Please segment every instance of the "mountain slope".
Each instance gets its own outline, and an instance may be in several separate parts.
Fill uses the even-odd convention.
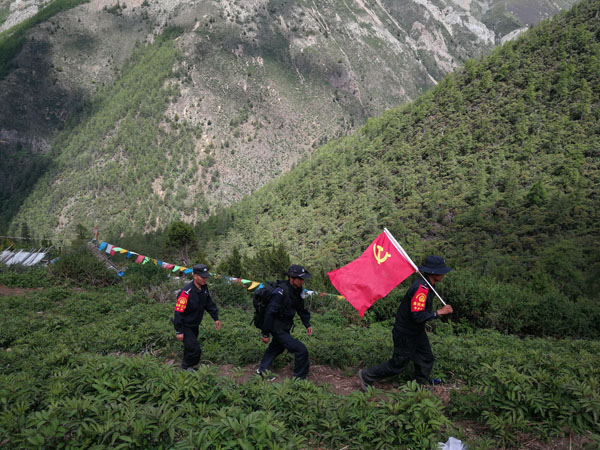
[[[284,172],[327,140],[346,134],[365,122],[366,118],[416,97],[468,58],[487,52],[509,31],[519,30],[524,24],[501,2],[447,2],[443,5],[426,0],[404,1],[250,1],[128,1],[90,0],[31,29],[7,76],[0,80],[0,150],[11,157],[11,163],[1,165],[2,229],[16,230],[26,221],[37,236],[68,236],[79,222],[90,227],[97,222],[110,233],[155,229],[175,219],[199,220],[216,207],[229,204]],[[158,84],[139,98],[140,106],[130,102],[125,106],[107,102],[104,98],[136,98],[148,87],[142,71],[137,79],[130,79],[131,66],[139,62],[136,42],[152,54],[154,39],[170,26],[178,27],[177,40],[167,47],[173,66],[163,79],[172,89],[167,101],[156,104]],[[490,30],[483,22],[499,15],[512,17],[510,24]],[[530,2],[529,13],[548,14],[547,1]],[[152,170],[144,171],[137,164],[142,153],[152,164]],[[57,140],[54,133],[62,128],[67,131]],[[175,154],[183,159],[181,163],[169,159]]]
[[[372,119],[354,135],[325,145],[290,173],[209,220],[199,228],[208,252],[221,258],[237,246],[247,253],[272,242],[284,242],[294,259],[329,271],[357,257],[384,226],[389,229],[417,260],[429,252],[445,254],[453,267],[463,267],[504,281],[515,279],[532,281],[539,290],[554,286],[571,297],[585,296],[596,297],[600,270],[599,209],[600,111],[600,0],[579,2],[572,11],[540,25],[515,42],[509,43],[481,61],[469,61],[463,70],[446,77],[440,85],[407,106],[388,111],[380,118]]]

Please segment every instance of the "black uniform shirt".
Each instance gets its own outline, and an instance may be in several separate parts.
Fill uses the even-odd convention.
[[[425,323],[429,320],[438,318],[437,312],[432,312],[433,306],[433,301],[435,294],[423,279],[417,278],[409,288],[402,301],[397,311],[394,331],[411,335],[416,335],[424,332],[425,328]]]
[[[273,331],[277,331],[284,330],[289,331],[292,327],[295,314],[297,312],[306,328],[310,328],[310,314],[305,307],[302,295],[303,288],[294,288],[288,281],[281,284],[273,290],[270,301],[266,309],[262,332],[266,335]]]
[[[218,309],[216,305],[213,301],[206,285],[202,286],[199,290],[192,280],[179,293],[175,309],[173,322],[176,330],[179,333],[183,332],[183,327],[196,327],[201,323],[205,309],[209,313],[214,320],[218,321]]]

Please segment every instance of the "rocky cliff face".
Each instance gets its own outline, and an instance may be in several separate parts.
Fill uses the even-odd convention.
[[[291,167],[298,160],[329,139],[352,131],[368,118],[422,94],[468,58],[478,57],[533,23],[572,4],[575,0],[555,1],[403,0],[209,0],[94,0],[57,15],[29,31],[21,52],[15,58],[13,70],[0,81],[0,143],[2,154],[13,155],[17,149],[35,156],[48,151],[56,131],[83,120],[97,92],[118,81],[123,67],[137,44],[151,42],[167,26],[180,26],[185,32],[176,39],[179,55],[174,67],[179,94],[163,113],[164,120],[187,124],[196,129],[193,157],[201,164],[209,153],[211,182],[194,187],[207,198],[211,209],[235,201]],[[47,1],[0,1],[0,29],[5,30],[28,17]],[[182,218],[195,221],[207,212],[196,209]],[[90,220],[87,216],[63,218],[62,223]],[[77,202],[74,196],[56,201]],[[167,218],[156,219],[157,226]]]

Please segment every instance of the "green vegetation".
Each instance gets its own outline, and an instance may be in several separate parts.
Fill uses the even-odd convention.
[[[50,157],[46,155],[32,155],[29,150],[18,144],[14,150],[7,148],[5,153],[3,153],[2,168],[2,178],[0,182],[0,230],[7,230],[11,220],[17,213],[24,200],[26,199],[33,189],[32,180],[36,180],[43,174],[53,167],[52,161]]]
[[[59,279],[73,281],[84,285],[99,286],[107,286],[115,283],[115,276],[114,272],[110,272],[103,263],[99,260],[84,246],[75,246],[67,251],[53,264],[50,267],[50,275]]]
[[[180,221],[176,221],[170,225],[167,231],[165,243],[166,247],[178,253],[178,261],[180,261],[184,264],[188,265],[190,251],[197,249],[198,244],[193,227],[190,225]]]
[[[181,344],[174,339],[170,317],[175,303],[174,287],[183,285],[184,280],[166,282],[172,294],[167,304],[154,301],[137,288],[127,295],[120,286],[81,289],[79,283],[50,286],[35,292],[35,302],[23,296],[2,297],[0,304],[0,442],[6,448],[115,447],[120,445],[137,448],[209,448],[216,442],[237,448],[391,448],[428,448],[452,435],[467,440],[470,448],[517,447],[534,439],[543,442],[558,436],[582,436],[592,449],[599,441],[600,390],[598,386],[600,341],[521,339],[491,331],[466,329],[439,322],[430,337],[436,357],[435,376],[443,378],[447,386],[456,386],[447,405],[430,393],[409,382],[410,372],[392,381],[396,389],[343,396],[311,382],[270,384],[253,378],[243,384],[239,379],[245,365],[256,365],[265,349],[250,322],[251,299],[244,287],[213,279],[208,284],[219,306],[222,330],[204,324],[200,330],[205,365],[196,373],[184,372],[164,362],[181,358]],[[310,298],[315,335],[295,334],[308,346],[313,364],[335,366],[354,378],[357,368],[381,362],[391,355],[390,322],[363,327],[350,324],[340,313],[348,303],[321,297]],[[482,430],[475,437],[461,428],[463,421],[479,421]],[[236,365],[230,378],[219,376],[216,364]],[[284,354],[275,369],[291,362],[291,356]]]
[[[45,173],[24,203],[28,222],[35,222],[37,231],[47,232],[55,227],[61,212],[72,218],[69,229],[73,233],[75,223],[98,223],[99,217],[112,216],[112,226],[102,228],[103,237],[117,236],[123,231],[130,229],[133,222],[152,230],[160,226],[158,218],[168,218],[169,223],[206,206],[201,193],[189,194],[184,186],[199,180],[187,175],[191,167],[190,155],[195,145],[189,124],[180,125],[171,121],[165,121],[164,113],[168,104],[178,96],[178,87],[171,81],[173,65],[178,57],[173,41],[182,32],[180,28],[172,27],[166,29],[151,45],[139,47],[130,61],[123,69],[121,77],[115,85],[104,90],[96,99],[89,113],[89,118],[73,129],[63,132],[55,142],[54,170]],[[145,203],[133,204],[131,199],[145,198]],[[80,186],[85,186],[85,193],[81,195]],[[68,202],[76,196],[78,202]],[[65,210],[63,202],[69,203]]]
[[[6,3],[0,5],[0,25],[2,25],[5,21],[10,11],[10,5]]]
[[[17,55],[24,43],[26,32],[33,27],[47,20],[56,14],[87,2],[88,0],[54,0],[45,6],[36,14],[32,17],[5,31],[0,34],[0,80],[10,71],[13,58]],[[0,9],[0,19],[3,13]]]
[[[219,442],[224,448],[429,448],[451,435],[464,439],[472,449],[521,448],[535,440],[542,445],[558,437],[574,438],[581,448],[600,445],[600,319],[597,305],[600,274],[598,186],[600,137],[600,0],[588,0],[480,61],[473,61],[415,102],[372,120],[354,136],[327,144],[289,174],[197,226],[198,244],[218,269],[266,281],[293,261],[307,264],[314,275],[307,286],[331,292],[324,273],[357,257],[386,225],[418,262],[426,253],[442,253],[455,269],[440,286],[440,293],[456,310],[451,322],[433,323],[430,336],[436,360],[433,376],[442,378],[451,393],[447,403],[409,382],[410,371],[392,380],[393,389],[343,396],[313,382],[267,384],[256,378],[242,384],[240,375],[258,362],[265,348],[251,323],[251,297],[243,286],[211,278],[209,286],[220,309],[221,331],[204,323],[200,334],[205,364],[198,373],[182,372],[170,364],[181,359],[182,345],[174,339],[171,322],[176,289],[184,284],[154,266],[129,266],[121,283],[85,252],[65,252],[49,270],[0,271],[1,285],[43,288],[25,294],[0,297],[0,446],[11,448],[69,447],[208,448]],[[114,215],[113,228],[100,230],[108,241],[131,223],[145,223],[151,230],[182,219],[169,214],[171,202],[190,215],[206,206],[203,199],[190,204],[179,175],[194,170],[188,160],[194,142],[178,120],[164,121],[164,110],[179,93],[170,80],[178,55],[172,40],[181,30],[169,29],[151,45],[140,46],[116,85],[105,90],[90,112],[90,119],[58,140],[56,164],[73,178],[47,175],[28,201],[28,214],[13,223],[28,235],[27,223],[53,229],[60,214],[75,217],[71,232],[83,235],[91,214]],[[312,363],[338,368],[350,377],[360,368],[384,361],[392,354],[391,321],[404,290],[401,285],[360,319],[349,304],[332,296],[308,297],[315,335],[294,332],[308,347]],[[174,237],[189,236],[187,227],[171,226],[172,240],[158,234],[127,237],[132,249],[158,256],[185,245]],[[88,208],[67,201],[85,184]],[[217,364],[233,365],[232,377],[219,376]],[[78,175],[83,167],[93,167],[104,176]],[[287,353],[277,360],[276,370],[292,361]],[[131,198],[149,197],[149,204],[131,205]],[[232,125],[237,126],[252,118],[241,113]],[[278,12],[288,5],[274,1],[269,8]],[[464,427],[478,423],[476,437]]]
[[[223,259],[235,248],[248,255],[265,246],[282,241],[294,259],[324,272],[345,264],[360,255],[373,238],[387,226],[417,263],[428,253],[444,254],[452,267],[467,271],[479,286],[498,283],[498,292],[526,292],[534,304],[553,303],[587,311],[587,299],[597,300],[600,275],[599,203],[600,95],[600,1],[582,1],[574,9],[540,25],[515,42],[511,42],[481,61],[469,61],[463,70],[449,76],[434,89],[407,106],[388,111],[381,118],[373,119],[353,136],[328,143],[286,175],[198,226],[198,232],[208,244],[207,253]],[[460,288],[453,291],[450,302],[458,305],[463,300]]]
[[[447,62],[434,57],[436,47],[413,49],[419,31],[411,32],[414,21],[422,22],[429,33],[444,35],[449,52],[457,62],[489,50],[492,41],[483,41],[461,21],[455,24],[452,38],[442,29],[446,27],[417,4],[400,7],[393,1],[375,7],[329,2],[314,5],[308,1],[279,4],[234,6],[230,0],[210,3],[196,2],[188,9],[130,7],[122,14],[123,2],[105,2],[106,10],[87,13],[84,7],[50,20],[28,33],[26,49],[2,91],[12,102],[1,102],[0,112],[10,129],[19,130],[26,138],[39,137],[26,153],[37,158],[41,150],[37,142],[49,143],[53,151],[39,165],[49,173],[33,188],[41,172],[32,170],[34,178],[23,175],[18,166],[0,167],[0,190],[7,200],[0,205],[0,231],[5,233],[25,217],[36,223],[35,234],[69,239],[74,222],[90,226],[98,220],[105,233],[147,232],[167,227],[173,220],[201,221],[217,206],[232,203],[288,168],[291,160],[306,156],[320,144],[352,131],[368,117],[416,97],[449,70]],[[132,55],[133,39],[146,43],[161,32],[164,21],[187,25],[182,38],[166,46],[174,52],[172,70],[158,87],[142,53],[151,54],[156,45]],[[153,170],[137,170],[140,147],[147,151]],[[52,197],[53,210],[40,215],[41,197]],[[174,90],[165,105],[155,91],[160,89]],[[4,144],[11,153],[16,143],[13,136]],[[371,46],[365,42],[374,39],[386,45]],[[163,59],[154,66],[163,74]],[[138,106],[129,103],[143,93]],[[137,72],[132,66],[138,63],[144,66]],[[56,132],[68,130],[57,140]],[[156,57],[165,57],[166,47]],[[53,194],[61,182],[60,194]],[[83,22],[97,25],[81,27]],[[96,213],[89,212],[91,202]],[[17,189],[23,183],[28,189]]]

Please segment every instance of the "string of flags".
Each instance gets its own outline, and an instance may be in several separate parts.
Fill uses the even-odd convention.
[[[103,251],[112,256],[119,254],[124,254],[126,258],[131,259],[135,257],[134,262],[138,264],[144,264],[151,263],[158,266],[175,273],[191,274],[193,270],[187,267],[169,263],[134,252],[108,243],[103,241],[99,244],[98,249],[99,251]],[[264,286],[262,282],[239,278],[225,276],[221,276],[228,281],[245,285],[249,285],[248,288],[249,291],[260,288]],[[328,296],[333,296],[339,299],[346,299],[343,296],[334,294],[324,293],[320,293],[315,291],[304,289],[303,291],[305,295]],[[119,275],[123,275],[122,271]]]

